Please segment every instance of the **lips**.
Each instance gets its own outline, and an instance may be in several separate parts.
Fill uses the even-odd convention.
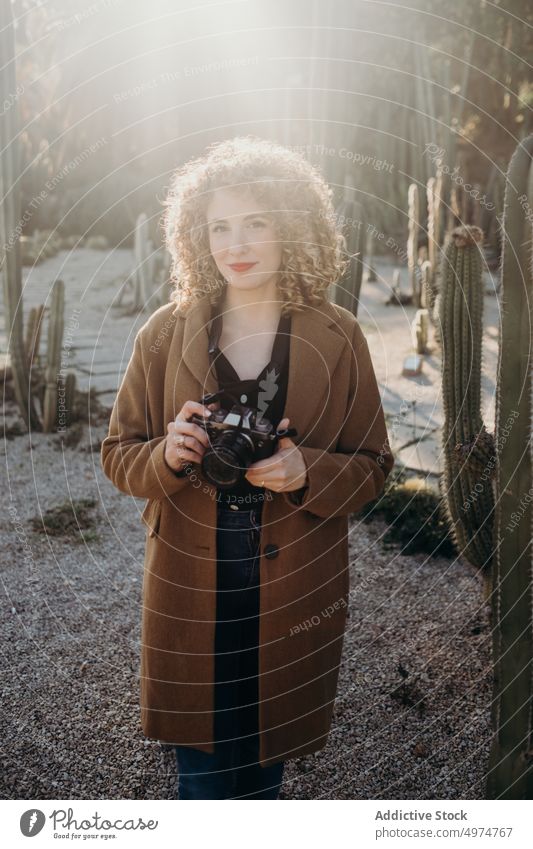
[[[230,264],[229,267],[233,270],[238,272],[242,272],[246,271],[250,269],[258,263],[254,262],[252,263],[240,263]]]

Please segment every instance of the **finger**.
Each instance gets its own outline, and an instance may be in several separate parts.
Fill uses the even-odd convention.
[[[277,428],[278,430],[282,430],[287,428],[289,427],[290,419],[287,417],[281,420]]]
[[[180,437],[173,437],[173,443],[178,455],[181,456],[181,450],[187,449],[197,453],[202,457],[205,452],[205,446],[192,435],[179,434],[186,440],[183,443],[175,441]]]
[[[272,457],[265,460],[259,460],[248,467],[248,471],[255,480],[263,480],[279,478],[280,474],[280,468],[279,461],[275,453]]]
[[[257,476],[257,477],[246,474],[245,477],[251,485],[275,491],[279,491],[282,489],[283,483],[279,478],[271,476]]]
[[[251,473],[249,469],[245,474],[246,479],[254,486],[263,486],[269,488],[275,485],[277,480],[275,477],[266,473],[261,474]]]
[[[173,438],[171,440],[171,448],[172,452],[176,456],[178,460],[190,459],[196,461],[201,461],[205,452],[205,447],[192,436],[181,434],[186,441],[182,444],[176,444]]]
[[[173,439],[179,435],[189,435],[193,436],[206,447],[209,445],[209,436],[203,428],[192,422],[183,422],[179,421],[178,423],[174,422],[168,424],[167,429],[169,434]]]
[[[191,422],[180,422],[175,429],[175,436],[181,435],[194,436],[197,441],[201,443],[207,448],[209,444],[209,437],[206,431],[200,426]]]
[[[208,419],[210,415],[209,407],[198,402],[187,400],[179,412],[176,417],[176,421],[184,421],[191,417],[193,413],[203,415]]]
[[[258,476],[260,474],[271,473],[275,471],[279,464],[279,459],[274,453],[270,458],[266,458],[262,460],[257,461],[251,464],[248,469],[252,474],[257,471]]]
[[[203,446],[198,446],[199,451],[195,450],[195,445],[178,447],[174,445],[173,438],[167,436],[167,447],[165,451],[165,457],[170,460],[171,464],[177,463],[182,465],[188,462],[201,463],[204,449]]]

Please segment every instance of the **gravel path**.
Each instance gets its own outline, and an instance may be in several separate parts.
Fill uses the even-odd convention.
[[[3,685],[1,794],[3,798],[66,799],[175,799],[175,767],[172,749],[144,738],[139,725],[138,671],[144,528],[139,518],[144,502],[121,495],[104,476],[99,464],[99,444],[108,428],[103,424],[86,429],[78,447],[64,448],[57,437],[36,433],[4,441],[3,473],[2,620]],[[482,799],[490,735],[490,633],[480,582],[466,562],[400,555],[397,550],[385,550],[380,540],[385,524],[352,524],[352,586],[350,611],[334,723],[328,746],[316,755],[288,763],[282,796],[289,799]],[[95,498],[96,535],[63,537],[34,532],[30,520],[67,499]]]

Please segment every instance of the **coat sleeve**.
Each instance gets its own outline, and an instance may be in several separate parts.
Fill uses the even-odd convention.
[[[379,496],[383,489],[385,481],[394,464],[394,458],[391,452],[379,390],[367,343],[359,324],[355,322],[351,346],[350,389],[346,411],[335,452],[299,445],[308,473],[306,486],[299,490],[282,493],[287,503],[294,509],[304,509],[322,518],[346,515],[359,511],[365,504]]]
[[[101,462],[105,474],[120,491],[133,496],[150,499],[161,499],[177,492],[188,485],[189,477],[185,472],[177,473],[169,467],[164,458],[166,435],[151,437],[152,425],[148,398],[147,383],[142,351],[142,327],[135,339],[133,352],[120,386],[112,409],[108,433],[101,446]]]

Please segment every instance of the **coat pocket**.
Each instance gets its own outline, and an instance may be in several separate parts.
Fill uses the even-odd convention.
[[[140,519],[146,524],[149,530],[149,536],[154,537],[157,533],[159,529],[162,503],[160,499],[151,499],[147,501]]]

